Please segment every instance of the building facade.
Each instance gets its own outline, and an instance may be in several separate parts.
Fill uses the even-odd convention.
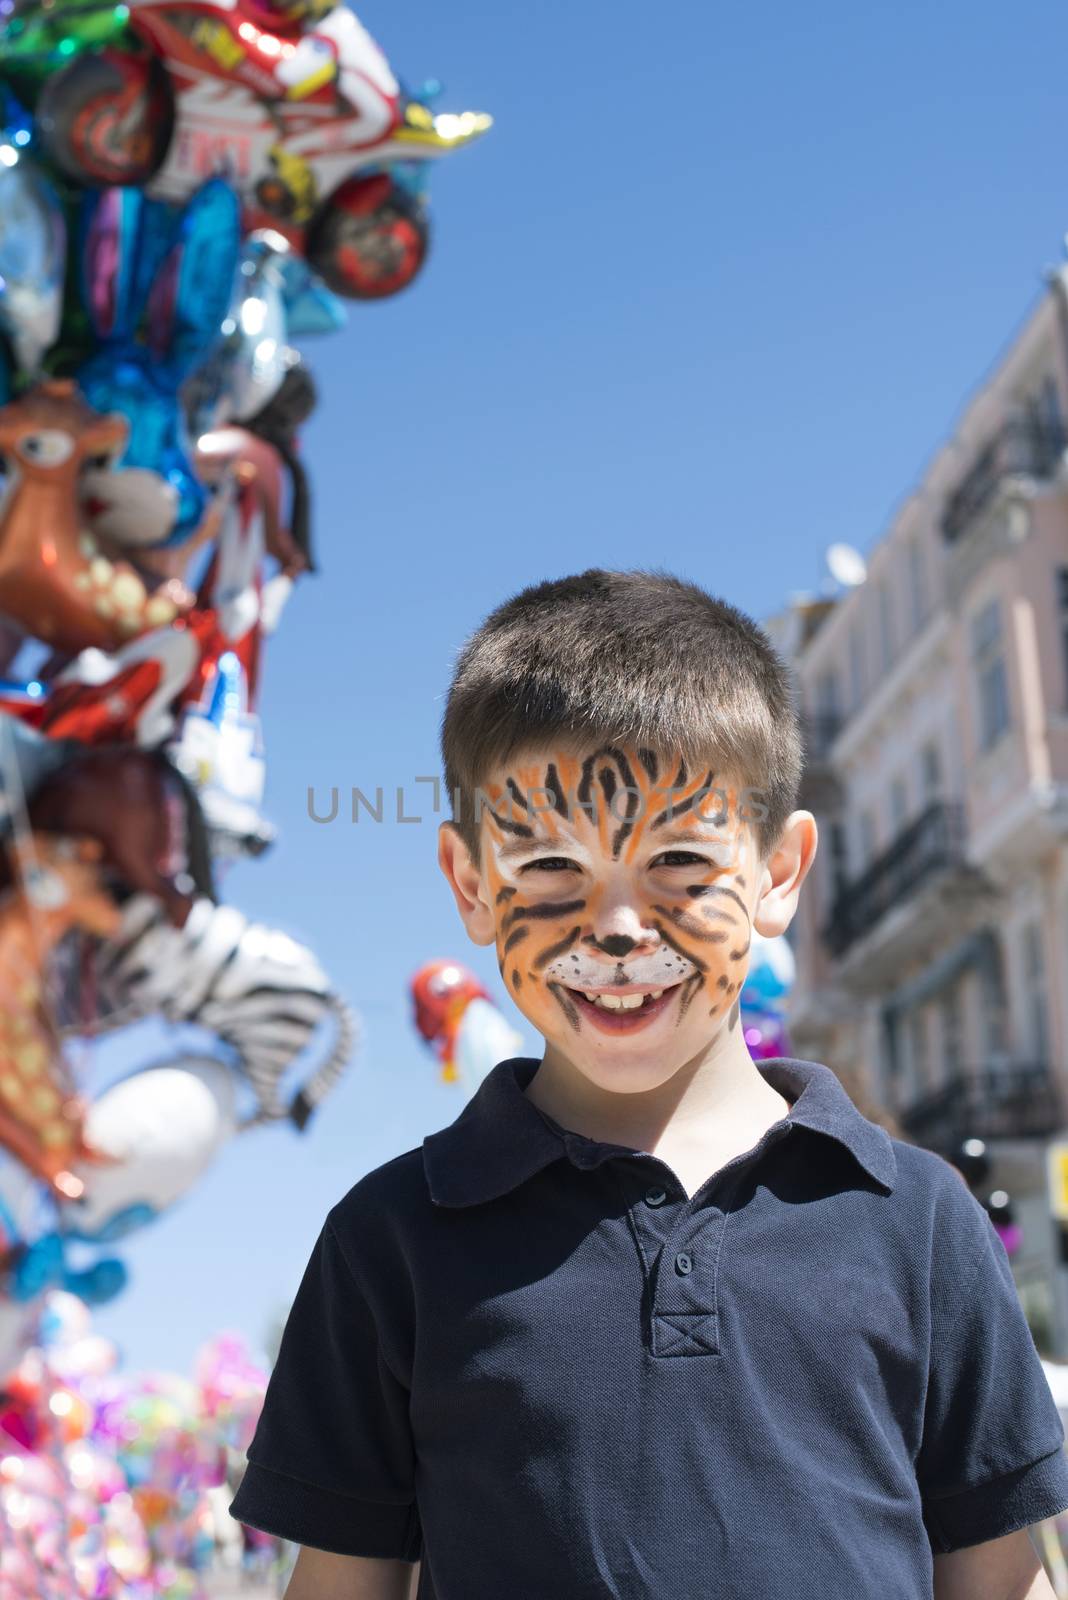
[[[993,1185],[1008,1191],[1024,1238],[1012,1261],[1031,1326],[1062,1356],[1068,1356],[1068,1277],[1048,1207],[1045,1155],[1049,1142],[1068,1130],[1068,266],[1050,275],[1046,291],[868,557],[866,580],[835,598],[798,598],[764,625],[793,664],[807,743],[802,804],[816,816],[821,842],[791,933],[798,971],[787,1020],[794,1054],[825,1061],[889,1112],[906,1136],[950,1156],[967,1137],[983,1138],[994,1161]]]

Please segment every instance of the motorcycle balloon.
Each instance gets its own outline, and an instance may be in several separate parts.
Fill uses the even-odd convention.
[[[162,165],[174,130],[174,102],[166,71],[156,58],[108,47],[98,53],[86,53],[46,80],[37,103],[37,125],[45,152],[62,174],[77,183],[138,186],[145,184]]]
[[[2,147],[8,153],[0,169],[0,325],[6,333],[18,367],[29,376],[38,373],[41,359],[57,337],[62,313],[66,250],[66,229],[58,197],[28,157],[7,142]]]
[[[333,291],[344,298],[375,299],[391,296],[411,283],[424,265],[429,243],[429,230],[424,205],[390,175],[381,174],[349,178],[330,195],[309,225],[305,250],[307,261]]]

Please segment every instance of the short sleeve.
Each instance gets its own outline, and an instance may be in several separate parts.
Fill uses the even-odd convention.
[[[290,1310],[255,1432],[247,1452],[248,1466],[229,1511],[236,1520],[300,1544],[347,1555],[419,1561],[422,1541],[414,1490],[414,1451],[409,1422],[409,1392],[386,1362],[373,1315],[328,1218],[314,1247]]]
[[[1068,1465],[1063,1426],[1022,1308],[1005,1248],[984,1207],[961,1185],[951,1208],[956,1215],[931,1286],[931,1348],[922,1441],[916,1464],[924,1522],[934,1553],[946,1553],[1020,1530],[1068,1508]]]

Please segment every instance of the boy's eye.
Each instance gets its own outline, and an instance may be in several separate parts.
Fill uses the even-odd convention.
[[[546,857],[523,865],[519,870],[521,874],[536,870],[546,869],[551,870],[578,870],[576,864],[567,858],[559,857]]]
[[[685,850],[675,850],[666,852],[654,860],[653,865],[672,866],[693,866],[710,867],[714,864],[705,857]]]

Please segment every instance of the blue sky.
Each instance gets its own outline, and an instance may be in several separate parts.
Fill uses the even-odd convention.
[[[436,822],[314,825],[306,811],[307,787],[425,792],[413,779],[438,770],[437,731],[455,650],[491,607],[529,582],[593,566],[668,567],[764,617],[794,591],[820,585],[824,547],[841,539],[867,550],[1035,296],[1068,228],[1068,176],[1062,139],[1068,23],[1058,4],[944,0],[938,5],[713,6],[682,0],[655,10],[591,0],[504,6],[487,0],[375,0],[359,13],[408,81],[444,80],[443,107],[490,109],[499,120],[488,138],[434,173],[435,242],[423,279],[391,303],[354,307],[347,331],[306,347],[322,396],[304,443],[315,481],[320,575],[302,584],[268,653],[263,712],[269,764],[267,810],[281,832],[272,854],[236,868],[222,888],[244,910],[309,942],[364,1020],[363,1051],[304,1136],[278,1128],[237,1140],[184,1203],[125,1247],[132,1285],[97,1321],[131,1366],[187,1369],[200,1342],[222,1327],[246,1332],[256,1348],[288,1305],[326,1212],[362,1174],[451,1120],[462,1107],[411,1028],[406,983],[420,962],[446,954],[466,960],[508,1007],[491,952],[469,947],[436,860]],[[160,1053],[151,1029],[93,1059],[93,1080]]]

